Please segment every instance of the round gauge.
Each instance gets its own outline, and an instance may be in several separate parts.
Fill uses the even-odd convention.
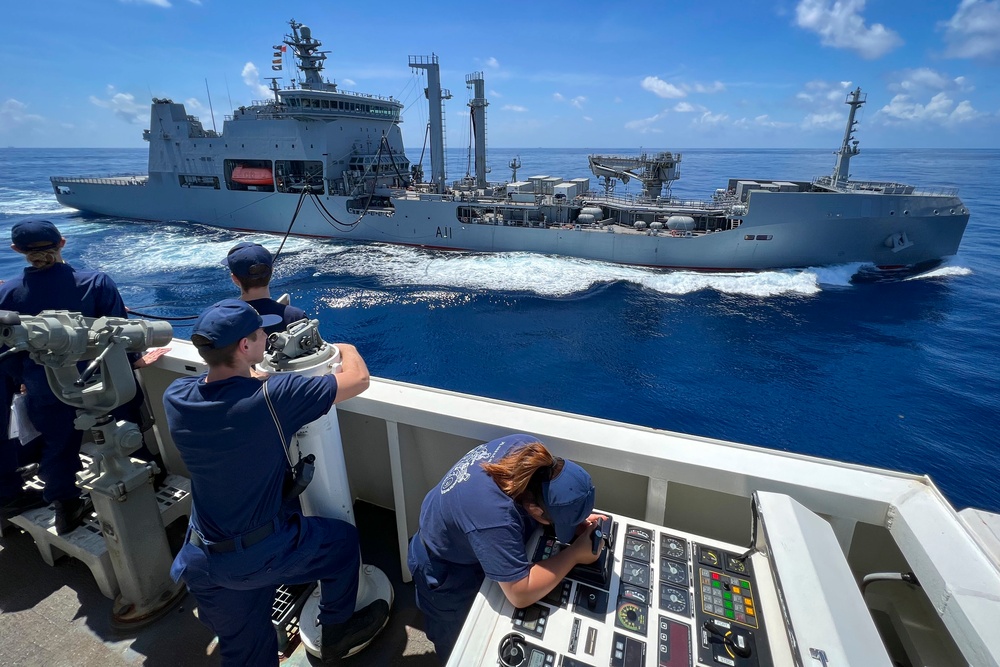
[[[628,561],[625,561],[622,569],[622,580],[629,584],[640,587],[649,587],[649,570],[648,566]]]
[[[627,538],[625,543],[624,552],[624,557],[629,557],[649,563],[650,548],[650,544],[644,541],[631,538]]]
[[[662,609],[682,615],[688,615],[689,601],[687,592],[667,585],[662,585],[660,592],[660,605]]]
[[[617,620],[621,627],[639,633],[645,632],[645,610],[638,604],[630,601],[626,601],[619,604],[617,611]]]
[[[719,562],[718,554],[714,551],[709,549],[702,549],[701,552],[700,562],[707,565],[714,566],[718,566]]]
[[[727,559],[726,569],[732,572],[741,574],[746,573],[746,566],[745,561],[732,556],[728,556]]]
[[[670,582],[683,585],[687,585],[688,582],[687,569],[686,565],[678,564],[664,558],[661,562],[660,574],[663,579]]]
[[[681,539],[665,535],[661,541],[661,547],[663,551],[663,555],[670,558],[687,561],[687,553],[686,542]]]

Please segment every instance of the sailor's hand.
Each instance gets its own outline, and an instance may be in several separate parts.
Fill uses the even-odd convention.
[[[602,521],[606,521],[608,517],[602,514],[591,514],[586,520],[577,526],[575,534],[577,536],[588,530],[591,523],[598,523]]]
[[[133,369],[140,369],[151,365],[157,361],[161,357],[172,349],[168,347],[163,347],[148,352],[142,357],[133,363]]]
[[[604,542],[602,539],[596,554],[593,551],[593,542],[592,533],[599,527],[599,522],[589,520],[584,524],[587,528],[574,539],[573,543],[570,545],[569,550],[573,555],[573,560],[578,564],[588,564],[597,561],[604,548]]]

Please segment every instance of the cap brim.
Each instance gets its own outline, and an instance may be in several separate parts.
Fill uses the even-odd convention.
[[[275,314],[267,314],[265,315],[261,315],[262,323],[262,328],[273,326],[281,323],[284,319],[280,316]]]
[[[593,510],[595,498],[595,490],[592,486],[588,494],[575,503],[559,506],[546,508],[552,520],[557,540],[562,543],[567,544],[571,543],[575,536],[577,527],[586,520]]]

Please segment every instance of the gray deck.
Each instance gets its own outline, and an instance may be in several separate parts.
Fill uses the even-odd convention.
[[[65,557],[52,568],[44,563],[31,537],[12,526],[0,541],[0,667],[130,667],[141,664],[150,667],[196,667],[220,664],[212,633],[196,619],[194,598],[187,594],[168,615],[133,635],[120,635],[110,624],[112,601],[102,595],[90,570],[80,561]],[[390,577],[396,593],[392,616],[385,631],[368,650],[338,664],[348,666],[385,665],[408,667],[432,667],[440,664],[423,632],[423,617],[414,606],[412,585],[401,583],[393,529],[379,529],[396,525],[392,512],[360,502],[354,508],[362,538],[363,561],[378,566]],[[300,645],[282,665],[309,665],[314,663]]]

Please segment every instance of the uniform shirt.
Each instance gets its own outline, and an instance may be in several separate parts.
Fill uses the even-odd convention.
[[[438,486],[429,492],[422,503],[419,535],[425,549],[415,551],[428,554],[432,571],[448,570],[451,577],[454,569],[479,570],[494,582],[518,582],[528,575],[531,564],[526,553],[525,543],[537,524],[517,502],[505,494],[482,468],[481,464],[499,461],[513,449],[538,441],[532,436],[520,434],[499,439],[480,445],[468,453],[447,473]]]
[[[269,334],[277,332],[284,332],[290,324],[307,318],[306,313],[300,308],[290,305],[283,304],[269,298],[262,298],[246,302],[253,307],[260,315],[273,314],[282,317],[282,322],[268,327],[264,328],[265,334]]]
[[[77,270],[67,263],[58,263],[44,269],[26,267],[21,276],[0,284],[0,309],[14,311],[24,315],[34,316],[45,310],[64,310],[81,313],[84,317],[127,317],[126,308],[115,283],[108,275],[101,272]],[[59,402],[51,392],[42,366],[36,364],[25,356],[22,381],[27,385],[29,395],[36,401]]]
[[[223,541],[249,532],[278,516],[282,501],[282,486],[288,463],[276,426],[264,398],[261,380],[238,376],[208,383],[203,376],[178,378],[165,391],[163,401],[170,433],[191,475],[194,522],[208,541]],[[280,421],[286,443],[300,428],[328,413],[336,396],[337,382],[334,374],[308,378],[297,374],[275,374],[267,379],[268,393]]]

